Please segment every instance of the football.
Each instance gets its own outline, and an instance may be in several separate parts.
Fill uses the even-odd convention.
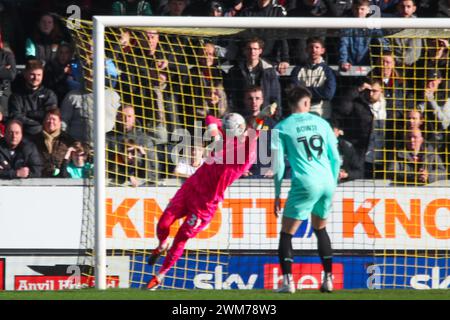
[[[222,120],[223,128],[225,132],[226,135],[230,137],[236,137],[241,136],[244,132],[246,128],[246,122],[245,120],[240,114],[236,113],[229,113],[224,116]]]

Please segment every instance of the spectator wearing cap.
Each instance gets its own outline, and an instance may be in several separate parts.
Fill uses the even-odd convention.
[[[125,1],[114,1],[112,5],[112,15],[117,15],[146,16],[153,16],[153,11],[151,5],[149,1],[144,1],[129,0]]]
[[[261,30],[260,34],[257,34],[258,37],[264,40],[264,49],[262,53],[262,57],[273,65],[281,75],[285,74],[289,66],[289,49],[287,39],[282,39],[269,30]],[[239,16],[248,17],[285,17],[287,13],[284,7],[271,0],[257,0],[253,6],[246,8],[240,12]]]
[[[414,185],[412,186],[424,185],[435,182],[439,180],[445,180],[447,177],[447,171],[441,159],[432,145],[425,142],[421,129],[413,129],[405,133],[403,141],[404,141],[403,148],[396,152],[394,160],[389,163],[388,170],[388,176],[392,179],[395,184],[404,185]]]
[[[40,155],[34,144],[24,139],[21,121],[16,120],[11,120],[7,125],[4,139],[0,139],[0,179],[39,178],[41,174],[43,163]]]
[[[61,167],[68,149],[75,141],[71,136],[62,130],[61,125],[61,112],[56,108],[48,111],[45,116],[43,123],[43,131],[34,136],[33,140],[44,162],[44,167],[42,173],[42,177],[56,177],[60,175]]]
[[[362,179],[364,175],[364,169],[363,162],[359,153],[355,149],[352,143],[345,139],[345,134],[341,127],[336,119],[332,119],[331,124],[333,131],[335,135],[338,140],[338,150],[340,155],[341,161],[341,166],[339,174],[339,183],[350,181],[357,179]]]
[[[281,92],[279,78],[274,67],[263,59],[261,57],[264,47],[264,41],[258,38],[254,38],[247,41],[244,50],[245,60],[241,61],[236,65],[231,68],[225,79],[225,87],[231,108],[236,110],[240,106],[244,105],[244,93],[246,88],[252,86],[259,86],[262,88],[265,104],[269,104],[275,102],[281,107]],[[281,108],[277,109],[276,119],[281,118]]]
[[[44,69],[42,62],[38,60],[28,60],[22,77],[17,77],[13,87],[13,94],[10,96],[8,108],[9,117],[21,121],[23,125],[24,135],[29,136],[34,135],[42,131],[42,124],[47,110],[57,105],[57,98],[54,92],[43,85]]]

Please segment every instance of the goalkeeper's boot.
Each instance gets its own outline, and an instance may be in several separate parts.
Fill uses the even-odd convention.
[[[288,275],[284,275],[283,278],[283,283],[281,287],[277,289],[275,289],[275,292],[280,293],[295,293],[296,289],[295,290],[295,285],[294,283],[292,274]]]
[[[169,246],[167,242],[166,244],[161,247],[158,247],[152,251],[152,253],[148,261],[148,265],[153,266],[157,261],[162,254],[163,254],[167,251]]]
[[[147,289],[152,291],[155,290],[161,285],[162,281],[158,276],[153,276],[147,285]]]
[[[332,274],[330,273],[325,273],[323,277],[323,281],[321,286],[320,288],[320,292],[325,293],[325,292],[330,293],[333,291],[333,283]]]

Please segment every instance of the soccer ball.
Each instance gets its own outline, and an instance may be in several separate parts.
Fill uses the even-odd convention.
[[[222,122],[223,128],[224,130],[226,135],[230,137],[238,137],[242,135],[245,131],[246,129],[246,122],[245,120],[240,114],[236,113],[228,113],[223,117]]]

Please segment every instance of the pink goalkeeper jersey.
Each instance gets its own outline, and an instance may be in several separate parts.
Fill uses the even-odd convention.
[[[222,133],[223,139],[223,147],[220,151],[213,153],[197,171],[183,184],[182,188],[189,188],[189,191],[194,193],[192,196],[192,204],[196,209],[213,211],[212,214],[214,214],[218,203],[223,200],[225,189],[229,186],[237,179],[241,177],[243,173],[247,172],[256,160],[256,153],[259,131],[248,135],[242,143],[236,138],[227,138],[223,132],[221,120],[211,116],[207,116],[206,120],[206,124],[216,123]]]

